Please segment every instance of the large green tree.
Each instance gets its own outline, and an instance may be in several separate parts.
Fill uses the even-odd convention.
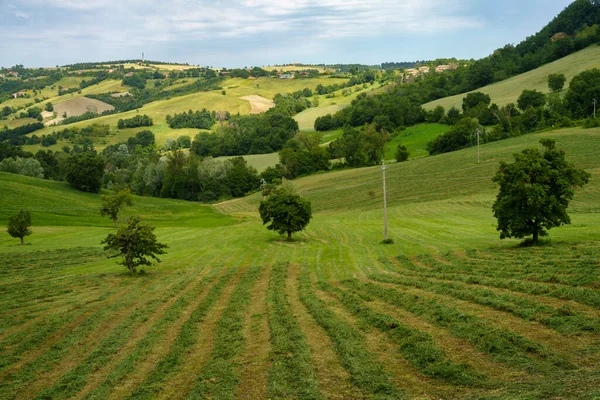
[[[595,68],[581,73],[572,79],[564,99],[566,107],[571,111],[573,118],[577,119],[582,118],[587,118],[593,114],[593,99],[600,101],[600,69]]]
[[[566,81],[566,78],[564,74],[550,74],[548,77],[548,85],[549,89],[553,92],[558,92],[562,90]]]
[[[24,245],[24,237],[28,236],[32,234],[31,228],[31,216],[29,212],[21,210],[18,214],[14,216],[10,216],[8,219],[8,230],[9,235],[15,238],[19,238],[21,241],[21,245]]]
[[[542,93],[535,90],[524,90],[520,96],[517,101],[517,105],[522,111],[526,111],[530,108],[540,108],[546,104],[546,96]]]
[[[101,185],[101,181],[104,171],[104,160],[94,151],[87,151],[74,155],[67,161],[66,168],[66,180],[77,189],[83,191],[95,193],[99,192]]]
[[[102,207],[100,212],[101,216],[108,216],[113,220],[115,229],[119,228],[118,227],[118,216],[120,209],[126,205],[133,205],[133,199],[130,189],[126,188],[119,191],[113,195],[101,195]]]
[[[311,202],[301,197],[288,188],[284,187],[280,187],[269,192],[266,200],[261,201],[259,208],[259,212],[264,225],[268,224],[267,229],[275,231],[281,234],[287,233],[287,241],[291,240],[293,233],[304,230],[312,217],[312,213]]]
[[[122,226],[115,234],[109,234],[101,244],[105,244],[104,250],[113,252],[108,258],[122,257],[120,264],[124,265],[133,276],[138,266],[144,265],[148,266],[152,265],[151,258],[160,263],[157,255],[165,254],[165,250],[168,246],[157,241],[154,231],[155,228],[149,225],[142,224],[140,217],[130,217],[126,226]]]
[[[570,219],[567,210],[569,202],[574,196],[574,188],[583,186],[588,182],[590,174],[566,161],[564,151],[556,149],[555,140],[544,139],[540,140],[545,149],[543,153],[536,148],[525,149],[520,153],[514,155],[515,159],[514,163],[501,162],[499,170],[492,180],[501,186],[492,210],[498,221],[497,229],[502,239],[514,237],[519,239],[532,235],[532,244],[536,244],[540,236],[547,236],[547,230],[565,224],[570,224]]]

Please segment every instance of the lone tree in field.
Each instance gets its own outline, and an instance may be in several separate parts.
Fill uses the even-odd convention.
[[[395,158],[397,162],[403,162],[408,160],[410,154],[405,145],[399,144],[396,149]]]
[[[566,80],[566,78],[564,74],[550,74],[548,77],[548,85],[549,89],[553,92],[560,92],[564,87]]]
[[[9,235],[15,238],[19,238],[21,241],[21,245],[24,245],[24,237],[28,236],[32,234],[32,232],[30,228],[31,224],[31,216],[29,212],[21,210],[18,214],[14,216],[10,216],[8,220],[8,230]]]
[[[564,151],[555,149],[555,140],[544,139],[540,141],[545,148],[544,154],[536,148],[525,149],[519,154],[514,154],[515,162],[511,164],[500,162],[500,169],[492,180],[500,185],[499,193],[493,207],[494,215],[498,221],[497,230],[501,232],[501,239],[514,237],[519,239],[532,235],[531,245],[536,245],[540,236],[546,236],[549,229],[565,224],[570,224],[570,219],[567,213],[568,203],[574,197],[574,187],[582,187],[588,182],[590,174],[566,161]]]
[[[102,207],[100,212],[101,216],[107,216],[111,218],[114,222],[114,228],[117,229],[118,227],[118,216],[120,209],[126,205],[133,205],[133,199],[130,190],[127,188],[120,191],[113,195],[101,195]]]
[[[291,241],[293,233],[301,231],[308,225],[312,216],[311,202],[304,199],[286,187],[280,187],[269,191],[267,199],[260,202],[259,211],[264,225],[268,224],[267,229],[275,231],[281,234],[287,233],[287,240]]]
[[[109,234],[101,244],[106,244],[103,250],[117,252],[108,258],[113,258],[123,256],[123,260],[119,263],[123,265],[134,275],[138,266],[143,265],[149,266],[152,265],[150,258],[160,263],[157,255],[165,254],[166,245],[158,242],[153,232],[155,228],[148,225],[142,224],[139,217],[130,217],[127,225],[120,228],[116,234]]]

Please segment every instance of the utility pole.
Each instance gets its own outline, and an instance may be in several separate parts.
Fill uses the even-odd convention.
[[[480,136],[481,132],[480,129],[478,129],[475,132],[476,137],[477,135],[477,150],[478,160],[477,162],[479,165],[480,161]]]
[[[382,168],[381,166],[383,177],[383,192],[384,214],[384,241],[388,241],[387,217],[387,205],[386,184],[386,178],[385,173],[386,169],[385,162],[386,161],[382,160]]]
[[[593,101],[594,111],[594,118],[596,118],[596,113],[597,101],[594,97]]]

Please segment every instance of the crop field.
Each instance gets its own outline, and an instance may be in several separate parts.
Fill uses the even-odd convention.
[[[0,236],[0,398],[7,399],[197,399],[202,398],[293,399],[446,399],[450,398],[531,399],[553,398],[592,399],[600,396],[600,140],[600,130],[569,129],[523,136],[482,146],[480,165],[474,148],[390,165],[387,172],[390,235],[396,243],[382,245],[381,172],[379,167],[339,171],[295,180],[297,191],[313,203],[313,221],[292,243],[263,228],[257,212],[259,194],[210,206],[171,200],[136,197],[124,215],[140,215],[156,227],[158,239],[170,245],[162,263],[133,278],[104,254],[100,242],[111,230],[111,220],[99,217],[100,197],[75,191],[65,184],[0,173],[0,224],[21,207],[32,211],[33,233],[22,247],[6,234]],[[546,137],[554,138],[570,159],[593,174],[590,184],[578,192],[570,208],[573,224],[550,231],[551,243],[535,248],[519,247],[517,240],[499,241],[491,211],[496,189],[491,180],[500,160],[510,160],[512,154]]]
[[[54,84],[41,90],[37,95],[33,95],[33,91],[27,91],[31,98],[20,97],[16,99],[10,99],[2,103],[2,107],[6,106],[15,107],[20,107],[30,103],[34,103],[34,98],[39,98],[41,99],[45,97],[51,99],[58,96],[58,87],[60,86],[64,89],[79,87],[80,82],[85,78],[79,77],[69,77],[71,76],[63,78]],[[37,105],[37,106],[43,108],[46,102],[52,100],[47,100]],[[51,87],[54,86],[54,89]]]
[[[527,89],[532,90],[537,90],[544,93],[549,93],[547,82],[548,75],[554,73],[562,73],[568,78],[564,88],[567,89],[572,78],[582,72],[594,68],[600,68],[600,46],[592,46],[531,71],[491,85],[475,90],[489,94],[493,103],[502,106],[512,102],[515,103],[523,90]],[[437,100],[426,104],[423,107],[427,109],[432,109],[441,104],[447,110],[453,106],[461,110],[462,100],[467,94],[462,94]]]

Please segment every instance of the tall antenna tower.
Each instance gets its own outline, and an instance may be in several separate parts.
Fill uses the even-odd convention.
[[[142,52],[142,63],[146,62],[145,61],[144,52]]]

